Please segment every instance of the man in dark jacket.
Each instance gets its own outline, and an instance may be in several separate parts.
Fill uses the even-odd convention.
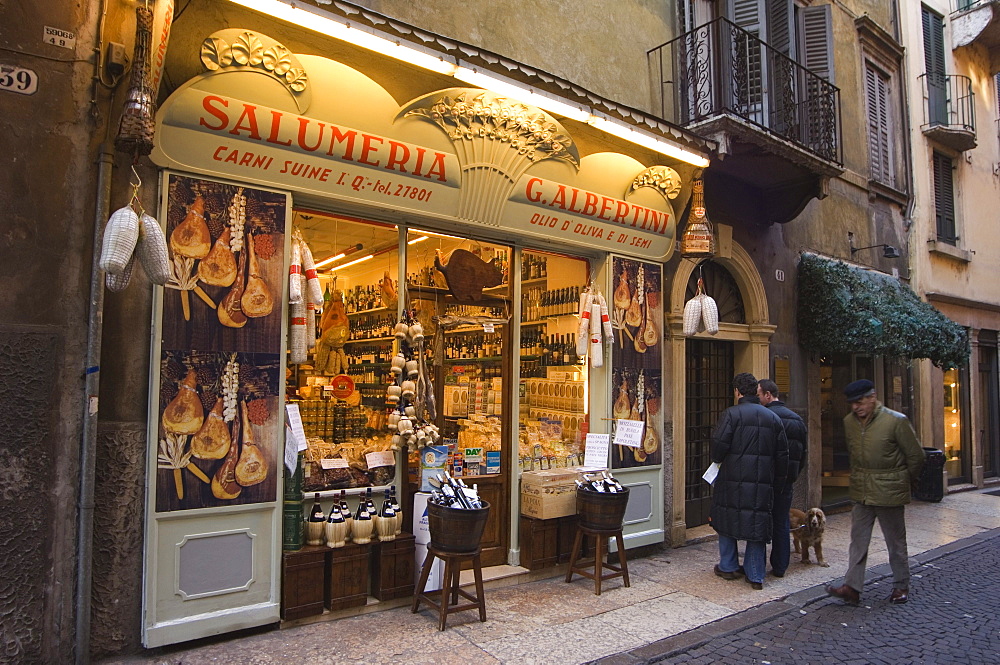
[[[772,526],[771,514],[775,492],[783,489],[786,481],[788,461],[788,444],[780,418],[760,404],[756,395],[757,380],[751,373],[740,373],[733,379],[734,394],[737,404],[725,410],[713,434],[711,457],[720,467],[714,486],[711,513],[711,524],[719,534],[720,563],[715,566],[715,573],[725,579],[736,579],[743,574],[754,589],[761,590],[765,571],[766,543],[771,540]],[[747,541],[743,565],[739,565],[737,546],[739,540]]]
[[[772,573],[777,577],[783,577],[789,565],[790,553],[790,534],[789,511],[792,502],[793,484],[800,473],[805,467],[807,444],[807,427],[799,415],[785,406],[784,402],[780,401],[778,388],[774,380],[764,379],[758,382],[757,394],[761,404],[779,416],[782,422],[788,443],[788,470],[786,482],[783,491],[776,493],[772,515],[773,540],[770,557]]]
[[[904,506],[910,501],[911,483],[918,478],[925,455],[906,416],[883,406],[878,400],[874,384],[864,379],[849,383],[844,392],[852,410],[844,419],[851,469],[849,495],[854,504],[851,519],[851,538],[849,550],[849,565],[844,584],[838,587],[827,586],[827,592],[852,605],[858,605],[865,578],[867,557],[872,529],[877,517],[881,527],[888,551],[894,586],[888,602],[895,604],[907,603],[910,578],[904,514]]]

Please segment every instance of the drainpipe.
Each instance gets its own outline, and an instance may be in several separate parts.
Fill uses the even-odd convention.
[[[915,207],[915,185],[913,164],[912,145],[908,140],[904,145],[904,164],[907,174],[907,201],[903,215],[904,230],[908,236],[914,222],[912,218]],[[899,44],[902,31],[900,23],[899,0],[895,0],[892,4],[892,10],[894,30],[894,37]],[[907,56],[904,54],[900,79],[902,100],[908,100]],[[903,115],[903,136],[911,137],[911,121],[908,108],[913,105],[904,104]],[[908,279],[913,270],[909,269],[907,277]],[[906,257],[910,258],[911,254],[908,250]],[[911,264],[908,268],[912,268],[912,259]]]
[[[77,526],[77,566],[75,604],[76,625],[75,630],[75,664],[84,665],[90,661],[93,528],[96,455],[96,440],[98,417],[99,376],[103,322],[104,274],[97,265],[102,249],[104,226],[109,216],[111,193],[113,158],[112,145],[106,141],[99,147],[96,205],[93,239],[93,247],[85,372],[83,428],[80,452],[80,472]]]

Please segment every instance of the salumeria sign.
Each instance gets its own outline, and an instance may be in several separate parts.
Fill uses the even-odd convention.
[[[190,87],[178,91],[161,107],[160,146],[173,165],[224,174],[230,178],[334,195],[454,218],[463,174],[456,155],[389,137]],[[521,177],[503,208],[502,227],[531,235],[618,250],[629,249],[637,254],[662,259],[669,255],[673,245],[674,223],[672,211],[658,210],[533,175],[529,173]],[[202,138],[191,139],[192,130]]]

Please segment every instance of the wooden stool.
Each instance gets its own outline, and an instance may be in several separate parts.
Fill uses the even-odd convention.
[[[625,587],[630,587],[629,576],[621,528],[610,530],[600,530],[578,525],[569,567],[565,582],[570,583],[574,573],[595,581],[596,588],[595,594],[600,596],[601,592],[602,581],[619,577],[623,578]],[[587,569],[592,563],[588,560],[580,562],[578,558],[585,534],[591,536],[595,539],[595,555],[592,571]],[[604,561],[608,549],[607,545],[609,537],[616,537],[619,565],[615,566]],[[610,569],[610,573],[603,573],[605,568]]]
[[[444,631],[448,614],[455,612],[478,608],[481,623],[486,621],[486,616],[481,561],[481,549],[469,552],[448,552],[439,550],[432,545],[428,545],[428,552],[423,565],[412,607],[410,612],[416,613],[422,600],[439,611],[439,630]],[[438,592],[423,592],[435,557],[444,561],[444,567],[439,602],[430,595]],[[475,582],[476,596],[472,595],[460,587],[461,562],[471,558]],[[471,602],[458,606],[459,596]]]

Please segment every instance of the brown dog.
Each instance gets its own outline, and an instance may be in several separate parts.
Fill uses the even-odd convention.
[[[830,567],[824,560],[822,550],[822,543],[826,520],[824,512],[818,508],[811,508],[807,513],[794,508],[789,511],[791,535],[794,541],[794,551],[801,554],[801,563],[810,563],[809,552],[809,547],[813,546],[818,564],[823,567]]]

